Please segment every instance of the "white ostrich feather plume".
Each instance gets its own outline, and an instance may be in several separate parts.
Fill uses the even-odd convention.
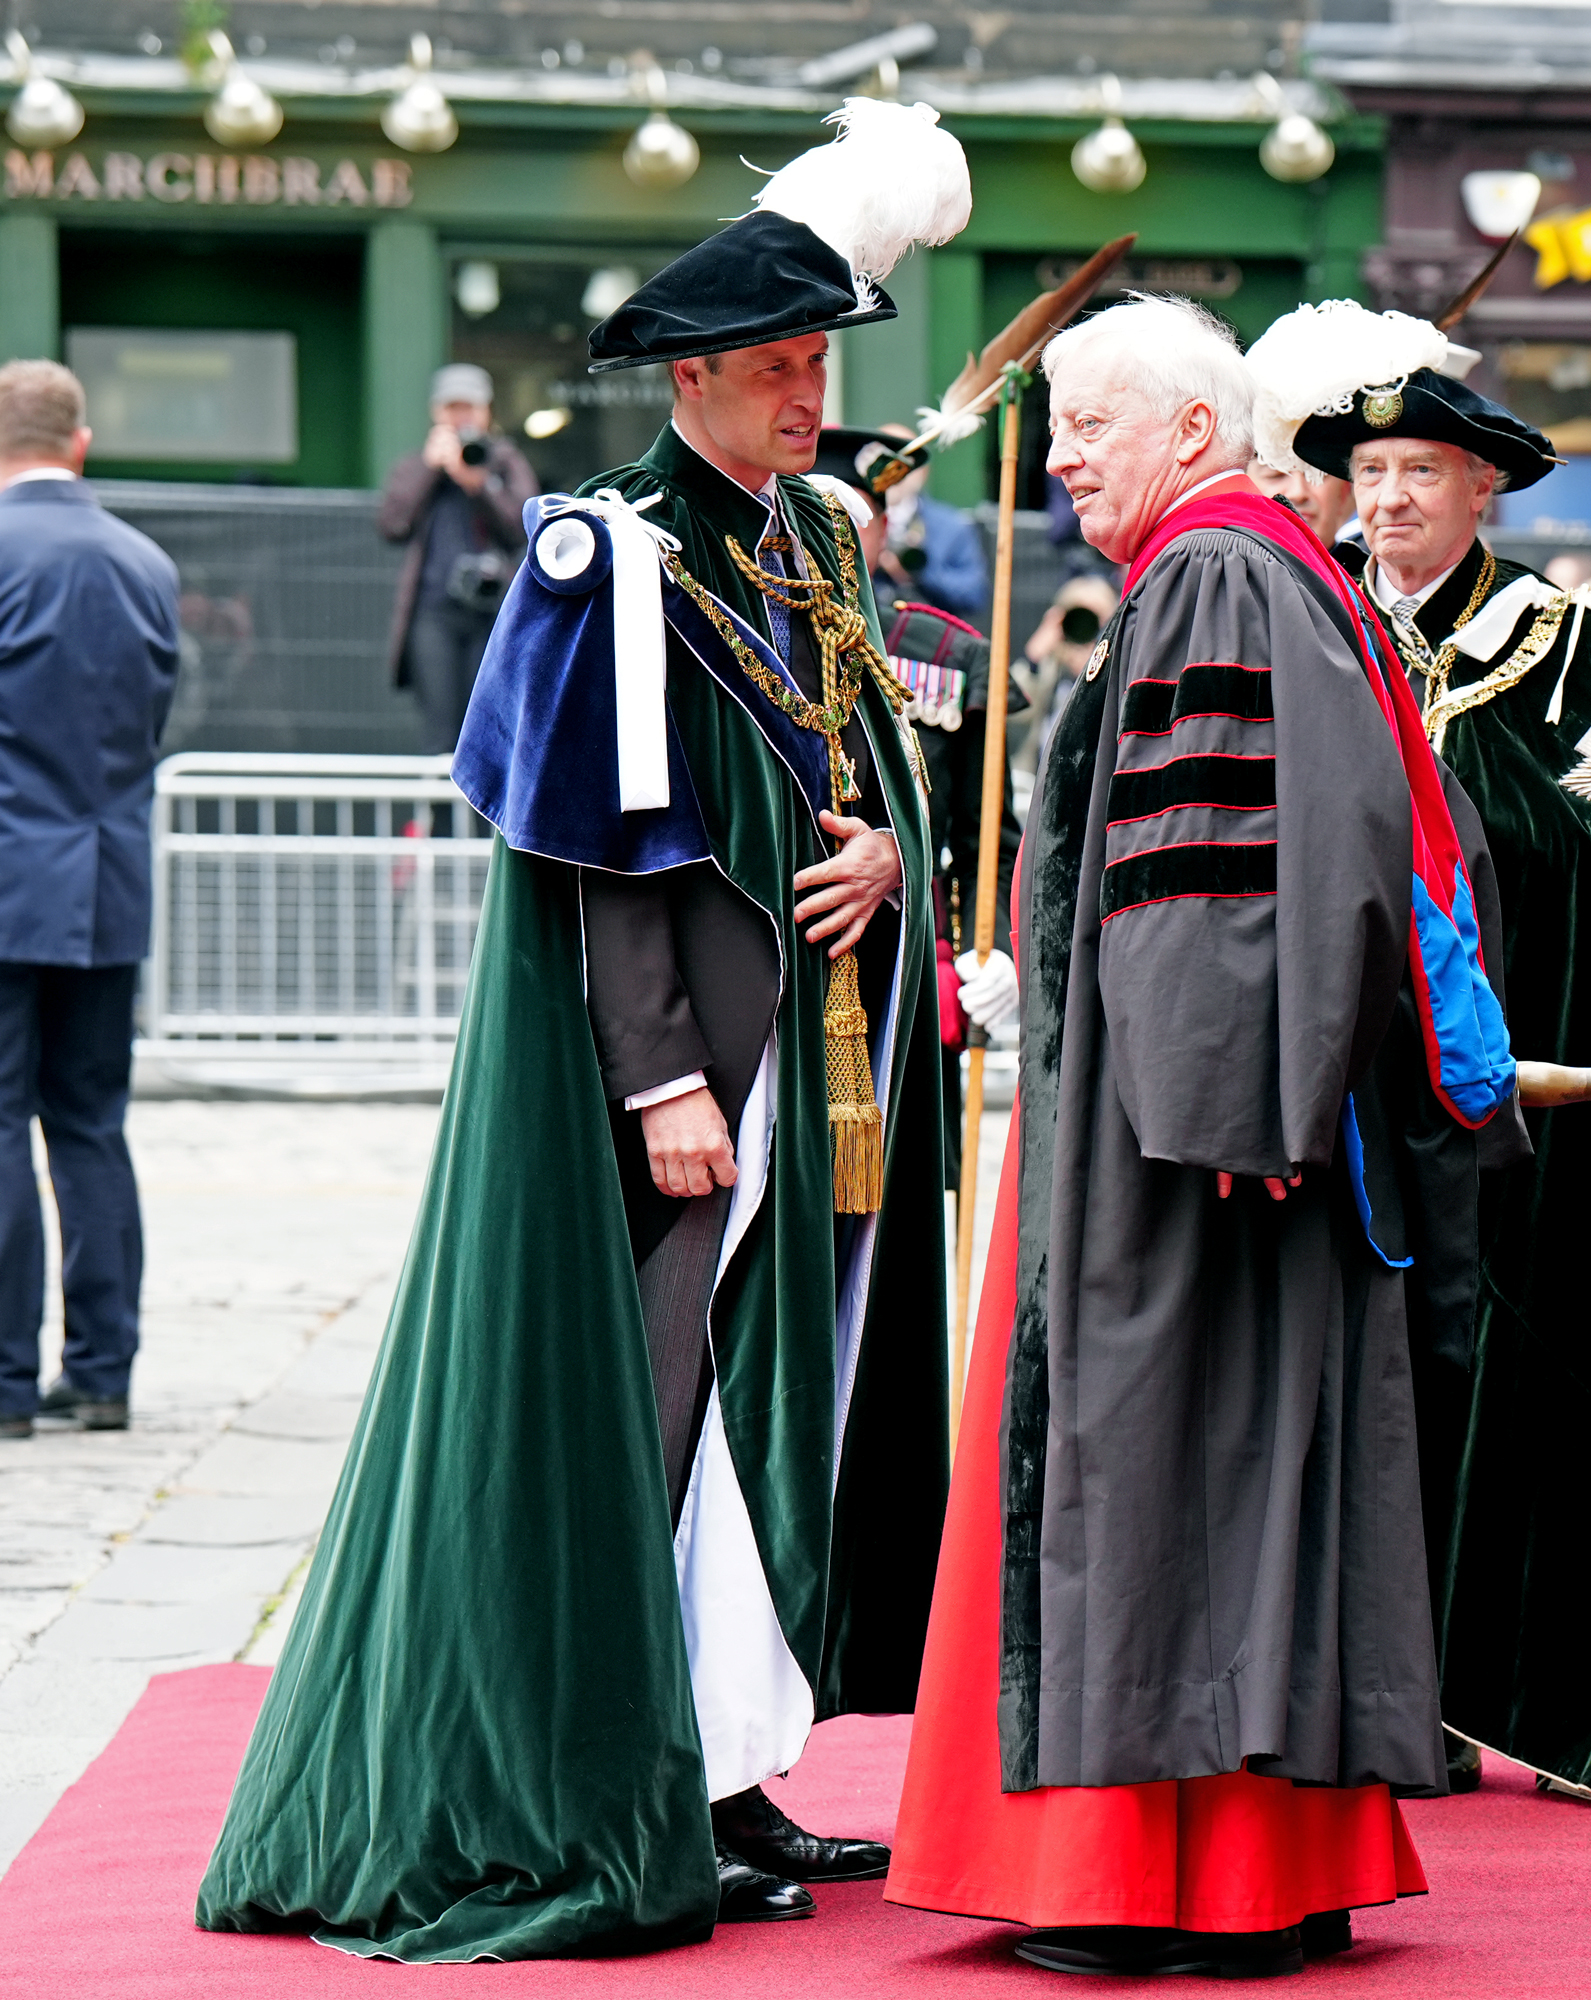
[[[965,411],[946,412],[942,398],[940,405],[922,406],[917,409],[916,414],[920,431],[933,430],[933,445],[936,450],[946,449],[973,436],[985,426],[985,414]]]
[[[1317,306],[1306,304],[1279,318],[1249,349],[1246,360],[1255,389],[1253,446],[1261,461],[1279,471],[1308,470],[1293,451],[1296,432],[1310,415],[1348,414],[1357,391],[1399,387],[1419,368],[1442,370],[1450,348],[1447,336],[1428,322],[1393,311],[1377,314],[1350,300],[1330,300]]]
[[[970,219],[972,197],[967,162],[960,144],[939,126],[939,112],[922,102],[912,106],[865,98],[851,98],[825,121],[838,127],[837,140],[810,149],[773,174],[755,197],[756,205],[803,223],[846,259],[858,283],[858,311],[877,303],[872,286],[882,281],[915,243],[943,244],[959,233]]]

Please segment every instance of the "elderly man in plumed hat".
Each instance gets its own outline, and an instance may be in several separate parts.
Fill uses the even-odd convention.
[[[1500,943],[1487,965],[1506,1000],[1513,1045],[1522,1056],[1558,1065],[1585,1062],[1591,1038],[1591,639],[1583,621],[1591,590],[1566,590],[1488,549],[1479,527],[1495,494],[1535,485],[1556,463],[1549,438],[1462,380],[1476,358],[1426,322],[1337,301],[1285,316],[1255,346],[1257,448],[1275,465],[1351,479],[1369,554],[1337,549],[1361,574],[1417,695],[1430,741],[1477,811],[1490,855],[1501,905]],[[1422,1471],[1453,1784],[1466,1790],[1481,1782],[1477,1744],[1491,1745],[1551,1778],[1591,1781],[1591,1717],[1578,1624],[1587,1517],[1580,1469],[1549,1441],[1591,1427],[1591,1392],[1584,1373],[1584,1284],[1579,1254],[1591,1167],[1591,1112],[1543,1106],[1527,1113],[1530,1145],[1512,1118],[1481,1136],[1480,1237],[1481,1266],[1471,1374],[1434,1362],[1420,1381]]]
[[[463,792],[499,831],[430,1187],[347,1469],[200,1895],[200,1922],[217,1929],[306,1928],[345,1951],[419,1961],[631,1950],[706,1938],[716,1921],[810,1917],[813,1885],[881,1876],[888,1849],[795,1827],[760,1788],[799,1759],[815,1719],[913,1706],[947,1476],[940,1126],[929,853],[919,765],[846,506],[805,479],[819,446],[829,335],[896,316],[879,282],[915,238],[944,241],[968,220],[966,161],[930,110],[862,101],[846,108],[840,139],[799,158],[763,186],[755,209],[651,279],[589,337],[594,371],[666,363],[674,416],[643,460],[525,510],[529,549],[488,647],[453,768]]]
[[[1421,1151],[1451,1129],[1463,1145],[1510,1100],[1514,1079],[1501,1012],[1479,961],[1469,869],[1410,692],[1343,572],[1300,518],[1249,481],[1252,384],[1229,331],[1184,301],[1136,299],[1061,333],[1048,348],[1054,471],[1064,480],[1090,544],[1127,568],[1123,598],[1051,735],[1027,822],[1021,877],[1021,1091],[991,1243],[891,1875],[892,1900],[1033,1924],[1017,1954],[1056,1973],[1275,1975],[1352,1944],[1350,1908],[1425,1888],[1396,1799],[1446,1790],[1410,1382],[1411,1240],[1420,1241],[1425,1285],[1460,1289],[1473,1265],[1473,1221],[1430,1243],[1412,1195]]]

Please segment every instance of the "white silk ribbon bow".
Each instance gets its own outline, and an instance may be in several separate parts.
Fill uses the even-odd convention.
[[[550,575],[571,576],[581,574],[595,555],[595,540],[588,531],[578,536],[570,534],[582,515],[598,518],[608,530],[612,552],[613,651],[616,704],[616,742],[621,812],[659,809],[670,805],[667,745],[665,643],[659,571],[666,553],[679,551],[679,540],[641,515],[663,496],[656,493],[632,505],[613,489],[604,487],[590,497],[565,499],[543,510],[536,540],[537,559]]]

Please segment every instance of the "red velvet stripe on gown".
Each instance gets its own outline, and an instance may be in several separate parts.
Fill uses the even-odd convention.
[[[1426,1890],[1425,1878],[1399,1809],[1383,1784],[1349,1789],[1307,1787],[1247,1773],[1105,1788],[1047,1788],[1019,1794],[1001,1793],[996,1720],[1000,1541],[998,1442],[1007,1349],[1015,1302],[1017,1118],[1013,1116],[986,1269],[913,1733],[886,1896],[899,1904],[1039,1926],[1110,1924],[1169,1926],[1206,1931],[1265,1930],[1292,1924],[1308,1913],[1379,1903]]]

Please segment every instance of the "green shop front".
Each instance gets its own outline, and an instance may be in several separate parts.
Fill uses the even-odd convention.
[[[382,136],[379,99],[285,98],[284,130],[269,145],[223,148],[204,130],[202,91],[76,87],[87,117],[76,139],[49,147],[6,141],[0,200],[0,356],[58,355],[85,380],[95,441],[89,467],[109,502],[172,548],[183,572],[189,673],[172,740],[207,748],[406,749],[413,739],[406,701],[386,687],[385,632],[395,558],[374,536],[374,495],[393,460],[424,437],[430,371],[448,358],[483,362],[498,385],[498,420],[522,445],[545,489],[556,490],[639,453],[666,419],[670,393],[661,370],[585,374],[586,332],[652,271],[749,205],[758,176],[817,139],[832,98],[739,88],[735,101],[671,104],[668,115],[695,140],[700,162],[679,186],[637,186],[624,156],[646,111],[621,79],[574,104],[449,88],[461,130],[445,152],[404,152]],[[1164,85],[1130,121],[1147,173],[1132,192],[1091,192],[1072,169],[1073,147],[1101,122],[1078,85],[983,104],[972,89],[940,107],[972,163],[973,223],[952,246],[912,256],[888,281],[900,319],[839,338],[830,415],[852,422],[908,420],[1021,305],[1108,238],[1136,229],[1139,240],[1124,281],[1200,297],[1249,340],[1299,299],[1358,293],[1360,254],[1381,235],[1380,127],[1316,96],[1312,105],[1336,146],[1331,169],[1305,184],[1276,181],[1259,162],[1267,115],[1236,87]],[[975,507],[993,490],[991,440],[947,452],[932,476],[942,498]],[[1023,471],[1023,505],[1042,506],[1042,425],[1036,400]]]

